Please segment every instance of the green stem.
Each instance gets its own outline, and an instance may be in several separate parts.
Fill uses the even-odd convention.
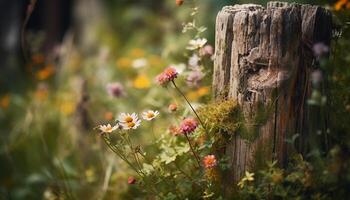
[[[193,112],[195,114],[201,125],[205,131],[208,136],[208,133],[205,126],[203,122],[193,107],[183,92],[179,89],[175,83],[175,82],[173,79],[172,82],[175,88],[179,93],[179,94],[183,96],[185,100]]]
[[[134,156],[135,161],[137,164],[141,173],[144,174],[142,170],[142,167],[137,154],[136,150],[133,146],[132,142],[128,134],[126,132],[126,140],[128,143],[132,152],[133,158]]]
[[[117,149],[114,145],[113,147],[110,142],[109,142],[107,137],[105,136],[103,136],[104,140],[104,141],[109,148],[116,154],[125,162],[141,177],[143,177],[142,173],[141,175],[138,169],[134,167],[120,151],[121,150]]]
[[[185,136],[189,144],[191,150],[194,156],[195,157],[198,164],[199,168],[201,167],[200,162],[200,160],[198,156],[194,150],[194,149],[189,138],[188,137],[186,133]]]

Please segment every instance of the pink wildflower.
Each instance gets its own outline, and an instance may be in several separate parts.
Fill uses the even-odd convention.
[[[208,169],[214,168],[217,164],[217,161],[215,155],[208,155],[204,157],[203,162],[205,168]]]
[[[210,45],[206,45],[200,49],[199,52],[200,56],[209,56],[213,55],[214,51],[213,47]]]
[[[175,68],[171,67],[169,67],[167,68],[160,74],[156,77],[156,79],[158,83],[159,84],[163,86],[167,85],[170,81],[173,81],[176,77],[177,79],[178,73]]]
[[[326,55],[329,51],[329,46],[328,46],[321,42],[314,44],[312,49],[314,54],[316,58],[320,58]]]
[[[135,178],[131,176],[131,177],[128,178],[128,184],[132,185],[136,183],[136,179]]]
[[[202,71],[198,70],[195,70],[190,72],[186,79],[187,85],[190,87],[197,87],[199,86],[201,81],[204,77],[205,75]]]
[[[180,133],[185,134],[189,134],[193,132],[197,127],[198,126],[198,122],[195,119],[191,118],[187,118],[183,120],[179,128]]]
[[[120,83],[116,82],[112,83],[107,84],[106,89],[108,94],[113,97],[120,97],[125,96],[125,93],[124,88]]]

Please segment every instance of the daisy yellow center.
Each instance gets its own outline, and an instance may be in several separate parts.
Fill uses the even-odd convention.
[[[155,116],[154,113],[149,112],[148,114],[147,112],[147,117],[149,118],[153,118]]]
[[[127,116],[125,119],[126,123],[129,123],[133,121],[133,118],[131,116]]]
[[[106,130],[107,132],[112,131],[112,127],[106,127]]]
[[[130,129],[131,128],[135,126],[135,123],[133,122],[128,122],[127,125]]]

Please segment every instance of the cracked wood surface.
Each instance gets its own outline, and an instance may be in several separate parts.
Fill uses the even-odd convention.
[[[238,102],[244,115],[246,127],[251,130],[258,129],[257,138],[251,141],[244,138],[242,130],[234,133],[233,138],[226,146],[226,153],[229,157],[232,168],[228,177],[230,183],[239,181],[245,171],[257,168],[258,162],[263,163],[276,158],[281,166],[285,165],[288,157],[289,149],[285,140],[298,132],[302,137],[298,142],[298,148],[302,153],[307,147],[307,136],[303,135],[308,128],[306,122],[308,115],[305,101],[310,92],[309,79],[310,72],[313,66],[312,45],[318,42],[322,42],[329,45],[331,36],[331,15],[329,11],[317,6],[283,3],[285,2],[269,2],[266,9],[259,5],[250,4],[226,6],[218,13],[216,21],[216,46],[214,66],[213,88],[215,99],[232,99]],[[265,106],[265,110],[272,105],[272,110],[264,124],[256,124],[253,119],[258,115],[259,106]]]

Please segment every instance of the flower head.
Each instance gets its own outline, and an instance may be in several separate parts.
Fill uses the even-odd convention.
[[[181,124],[179,129],[180,133],[185,134],[189,134],[193,132],[197,127],[198,126],[198,122],[195,119],[191,118],[187,118],[183,120]]]
[[[205,47],[200,48],[199,53],[200,56],[212,56],[214,52],[214,50],[212,46],[208,44],[208,45],[203,46]]]
[[[142,115],[143,119],[149,121],[153,120],[153,119],[159,115],[159,113],[160,112],[156,111],[149,110],[142,113]]]
[[[208,155],[204,157],[203,162],[205,168],[208,169],[215,168],[213,167],[217,166],[217,161],[215,155]]]
[[[105,125],[101,125],[99,126],[99,130],[103,133],[110,133],[116,130],[117,128],[118,130],[118,126],[117,125],[113,126],[112,126],[109,124]]]
[[[134,177],[130,176],[129,178],[128,176],[128,184],[132,185],[136,183],[136,179]]]
[[[247,171],[246,170],[245,175],[240,181],[237,185],[242,189],[245,185],[246,182],[249,182],[254,181],[254,173],[251,173]]]
[[[156,78],[156,79],[158,83],[159,84],[163,86],[165,86],[167,84],[171,81],[173,81],[176,77],[177,79],[178,73],[175,68],[171,67],[166,68],[161,74],[159,74]]]
[[[191,87],[198,87],[202,79],[203,79],[205,75],[202,71],[199,70],[195,70],[190,72],[186,79],[187,85]]]
[[[184,2],[184,0],[176,0],[175,2],[177,6],[181,6]]]
[[[171,103],[168,107],[169,111],[171,112],[175,112],[176,111],[178,107],[177,108],[177,104],[173,103]]]
[[[189,43],[187,47],[188,50],[196,50],[201,48],[207,43],[207,39],[203,38],[197,38],[199,39],[194,39],[189,41]]]
[[[151,83],[150,82],[147,76],[142,74],[140,75],[139,75],[135,78],[133,82],[133,86],[138,89],[144,89],[149,88]]]
[[[141,120],[139,120],[137,114],[135,113],[130,114],[128,113],[121,113],[119,117],[118,116],[119,125],[125,130],[133,129],[137,129],[138,125],[139,127],[141,123]]]
[[[247,171],[245,173],[245,177],[244,178],[248,181],[253,181],[254,179],[254,173],[251,173]]]
[[[320,58],[326,55],[329,51],[329,47],[323,43],[321,42],[314,44],[312,49],[314,54],[316,58]]]
[[[124,87],[119,83],[117,82],[113,82],[115,83],[111,83],[107,84],[106,89],[108,94],[113,97],[121,97],[125,95]]]

